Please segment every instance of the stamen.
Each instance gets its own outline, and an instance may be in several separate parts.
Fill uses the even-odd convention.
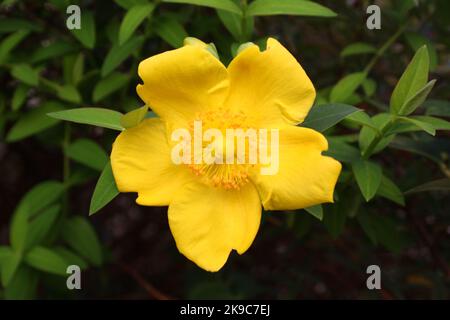
[[[248,171],[251,165],[245,164],[237,164],[237,155],[234,155],[235,160],[233,164],[225,163],[225,159],[223,159],[223,164],[219,164],[215,163],[211,164],[204,163],[194,164],[194,155],[192,155],[191,163],[188,166],[196,176],[203,177],[206,182],[215,187],[227,189],[239,189],[250,180]],[[241,112],[232,113],[230,110],[216,109],[218,110],[207,111],[196,115],[196,120],[202,121],[203,131],[212,128],[219,129],[225,137],[226,129],[247,129],[249,125],[246,125],[247,119],[246,115]],[[192,134],[194,128],[194,124],[190,123],[189,128]],[[220,156],[224,156],[227,152],[223,150]],[[204,143],[203,147],[205,147],[211,142]]]

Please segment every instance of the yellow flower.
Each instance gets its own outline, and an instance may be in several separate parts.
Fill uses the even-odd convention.
[[[261,215],[261,203],[265,210],[286,210],[303,208],[326,202],[332,202],[334,188],[341,169],[340,163],[330,157],[322,156],[321,152],[327,150],[327,141],[323,135],[311,129],[295,126],[304,120],[315,100],[315,90],[310,80],[296,59],[275,39],[268,39],[266,50],[262,51],[254,44],[246,48],[226,67],[202,45],[194,44],[153,56],[141,62],[137,71],[144,84],[137,86],[137,92],[142,99],[160,117],[145,120],[135,127],[123,131],[116,139],[111,155],[112,170],[120,192],[138,192],[137,203],[141,205],[158,206],[169,206],[168,213],[169,225],[179,251],[202,268],[209,271],[217,271],[224,265],[233,248],[241,255],[249,248],[258,231]],[[193,120],[202,120],[205,127],[234,128],[277,128],[279,132],[279,169],[276,175],[260,175],[259,165],[237,164],[175,164],[171,158],[171,134],[177,128],[191,128]]]

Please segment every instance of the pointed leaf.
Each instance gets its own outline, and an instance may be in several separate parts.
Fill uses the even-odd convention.
[[[426,122],[421,121],[417,119],[405,117],[401,117],[402,120],[405,121],[409,122],[426,132],[431,135],[434,136],[436,131],[435,127],[431,124]]]
[[[312,108],[304,122],[300,126],[311,128],[316,130],[322,132],[329,128],[333,126],[349,115],[360,110],[350,105],[340,104],[327,104],[323,105],[317,105]]]
[[[422,192],[436,191],[440,191],[449,192],[450,190],[450,179],[448,178],[443,178],[445,179],[440,179],[425,183],[421,185],[415,187],[405,192],[405,195]]]
[[[17,64],[19,65],[14,65],[11,70],[11,73],[13,77],[19,80],[28,85],[33,86],[37,86],[39,82],[39,75],[37,71],[33,69],[30,65],[26,64]]]
[[[422,105],[431,91],[436,81],[437,80],[432,80],[429,82],[403,104],[398,113],[400,115],[408,115],[415,111],[416,109]]]
[[[189,36],[188,35],[183,26],[177,20],[172,17],[161,17],[156,20],[154,27],[156,32],[162,39],[175,48],[182,47],[184,39]]]
[[[120,26],[119,33],[119,46],[125,43],[144,20],[147,17],[151,14],[155,6],[151,3],[140,5],[136,5],[129,9],[125,15]]]
[[[66,276],[66,270],[69,264],[57,253],[51,249],[46,247],[38,246],[29,251],[25,257],[24,260],[28,265],[38,270],[54,274]]]
[[[46,114],[50,112],[58,111],[64,109],[60,103],[49,101],[38,107],[22,115],[19,119],[10,130],[6,138],[7,142],[14,142],[23,139],[56,125],[60,121],[53,119],[49,118]]]
[[[84,10],[81,14],[81,29],[76,29],[70,30],[73,34],[86,48],[93,49],[95,45],[96,36],[95,23],[94,17],[92,12],[86,12]]]
[[[111,162],[108,162],[103,170],[101,175],[97,183],[91,200],[89,214],[90,215],[94,214],[115,198],[119,193],[116,185],[111,166]]]
[[[341,57],[345,57],[354,55],[358,55],[363,54],[372,53],[376,52],[376,48],[372,45],[366,43],[360,42],[356,42],[358,43],[353,43],[349,45],[342,50],[340,55]]]
[[[123,127],[127,129],[136,126],[144,119],[146,115],[148,110],[148,106],[146,105],[144,106],[139,108],[131,111],[126,114],[122,116],[120,122]]]
[[[330,94],[330,102],[346,102],[347,100],[365,80],[367,75],[365,72],[358,72],[347,75],[338,82],[333,88]]]
[[[28,228],[28,232],[26,236],[26,242],[25,249],[31,248],[36,245],[41,244],[55,223],[61,208],[61,206],[56,204],[46,209],[41,213],[29,222]]]
[[[371,200],[375,195],[381,183],[382,175],[382,171],[381,167],[377,164],[369,161],[361,160],[352,164],[352,167],[355,178],[363,196],[367,202]]]
[[[62,227],[61,235],[64,241],[79,254],[98,267],[102,262],[102,256],[101,247],[94,229],[88,221],[84,218],[76,216],[65,221]]]
[[[241,14],[241,10],[233,1],[229,0],[162,0],[163,2],[170,3],[191,4],[199,6],[204,6],[224,10],[238,14]]]
[[[319,220],[322,221],[323,217],[323,209],[321,205],[317,205],[303,209],[305,210],[310,214],[312,215]]]
[[[392,94],[390,102],[390,106],[392,113],[397,114],[401,111],[403,105],[425,86],[427,82],[429,69],[429,59],[427,47],[423,45],[416,53],[404,72],[397,84]]]
[[[120,73],[116,72],[107,76],[98,82],[95,87],[93,91],[93,96],[92,98],[95,103],[110,95],[114,92],[120,89],[128,82],[129,78],[127,75]]]
[[[120,120],[122,116],[122,113],[112,110],[101,108],[76,108],[78,109],[73,109],[56,112],[49,113],[48,116],[57,119],[69,121],[84,124],[88,124],[107,128],[122,131],[124,128],[120,125]]]
[[[383,175],[382,178],[380,186],[377,192],[378,195],[388,199],[404,207],[405,203],[404,197],[402,192],[392,180]]]
[[[70,158],[95,170],[102,171],[109,158],[106,153],[98,144],[91,140],[87,139],[78,139],[68,146],[65,150],[65,154]]]
[[[144,36],[137,36],[139,37],[134,37],[129,40],[122,45],[116,44],[111,48],[104,60],[101,70],[101,76],[105,77],[111,73],[115,69],[126,59],[132,54],[143,44],[144,40]]]
[[[309,16],[328,17],[332,17],[336,16],[336,13],[329,9],[317,3],[310,1],[286,0],[254,0],[248,7],[246,14],[251,16],[278,15],[292,15]]]

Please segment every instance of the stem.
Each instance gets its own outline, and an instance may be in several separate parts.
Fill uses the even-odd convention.
[[[364,70],[365,73],[368,74],[378,60],[384,53],[395,41],[403,32],[408,24],[404,23],[397,30],[383,45],[376,53],[367,65]],[[377,134],[377,136],[373,139],[369,145],[364,151],[362,155],[363,159],[367,160],[371,155],[378,144],[383,139],[385,135],[395,122],[397,118],[391,118],[390,122],[383,127]]]
[[[67,155],[66,154],[66,150],[68,147],[70,143],[70,138],[71,130],[70,123],[66,122],[65,124],[64,131],[64,136],[62,145],[64,158],[63,156],[63,183],[66,189],[64,193],[63,200],[63,207],[62,209],[63,215],[67,215],[68,209],[69,198],[68,189],[68,184],[70,176],[70,161]]]
[[[367,73],[371,70],[378,60],[384,53],[395,41],[403,32],[407,25],[406,23],[401,25],[398,29],[383,45],[375,54],[366,67],[365,66],[364,72]]]
[[[385,136],[385,135],[391,128],[395,123],[397,119],[398,118],[394,117],[390,119],[390,121],[378,132],[376,137],[372,140],[368,147],[363,151],[362,158],[366,161],[372,154],[374,150],[379,143]]]
[[[241,0],[242,15],[241,20],[241,43],[245,43],[247,40],[247,36],[246,32],[247,26],[246,16],[247,4],[247,0]]]

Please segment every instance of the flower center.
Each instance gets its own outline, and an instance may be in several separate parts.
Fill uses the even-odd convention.
[[[188,166],[194,174],[201,177],[206,183],[212,186],[227,189],[239,189],[249,181],[249,168],[253,165],[248,162],[249,145],[248,141],[243,140],[245,148],[237,148],[239,137],[234,135],[231,137],[230,132],[241,132],[248,129],[248,120],[246,115],[241,112],[234,113],[228,110],[219,109],[212,111],[206,111],[196,115],[196,120],[190,126],[189,130],[194,138],[192,144],[193,144],[192,161]],[[201,148],[195,148],[196,139],[200,139]],[[201,125],[202,132],[199,137],[198,126]]]

